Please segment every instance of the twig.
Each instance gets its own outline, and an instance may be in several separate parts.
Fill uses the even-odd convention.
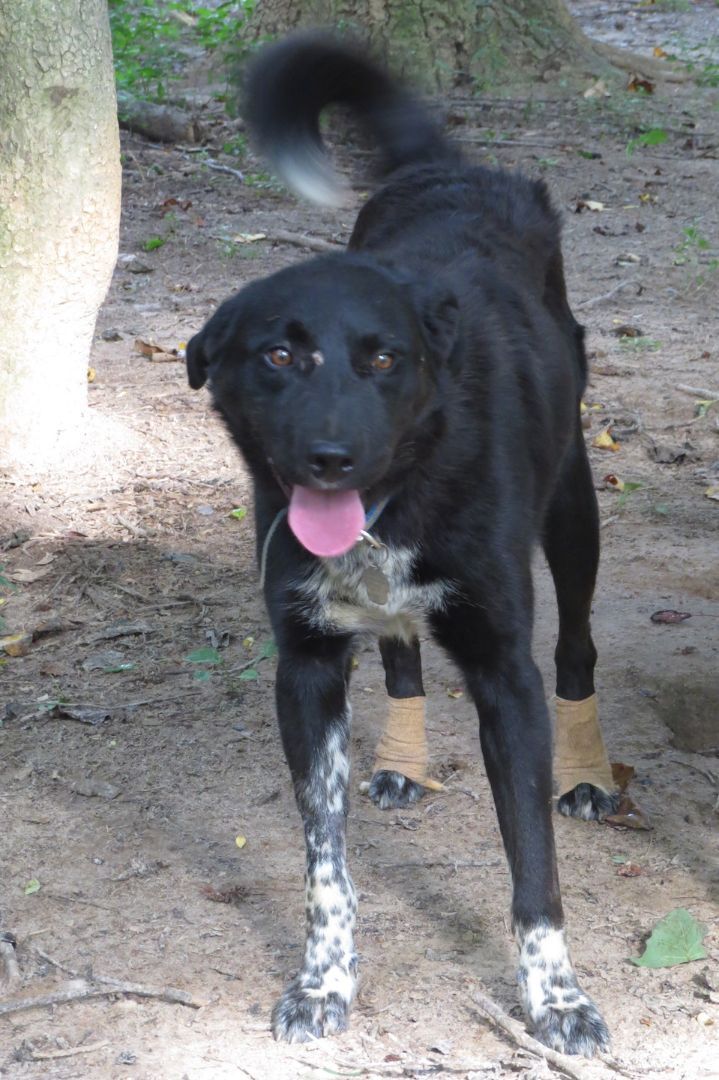
[[[712,786],[716,786],[718,782],[717,776],[713,773],[707,770],[702,769],[690,762],[674,756],[669,756],[667,759],[677,764],[681,765],[694,771],[709,781]]]
[[[208,158],[203,162],[209,169],[231,175],[237,178],[240,182],[244,183],[245,179],[244,175],[241,171],[226,165],[219,163],[212,159]]]
[[[698,397],[705,400],[719,400],[719,390],[713,390],[705,388],[696,387],[684,384],[677,384],[676,389],[689,395]]]
[[[142,984],[128,982],[92,973],[86,976],[58,961],[37,947],[34,952],[43,960],[79,981],[79,985],[69,987],[43,998],[25,999],[0,1006],[0,1014],[36,1007],[41,1004],[75,1000],[85,997],[109,995],[116,993],[130,994],[142,997],[151,997],[170,1003],[180,1004],[197,1009],[201,1008],[203,1003],[196,1000],[187,992],[170,987],[163,988],[149,987]]]
[[[486,1017],[511,1038],[516,1045],[529,1052],[544,1059],[547,1063],[575,1080],[596,1080],[595,1070],[589,1071],[574,1058],[548,1048],[526,1033],[518,1022],[514,1020],[490,999],[478,991],[473,991],[472,1000]],[[610,1065],[615,1071],[622,1072],[615,1064]]]
[[[179,1004],[196,1009],[202,1008],[202,1002],[198,1002],[187,992],[171,988],[156,988],[134,983],[130,983],[93,976],[91,982],[83,980],[47,995],[0,1003],[0,1016],[37,1008],[42,1008],[70,1002],[117,994],[126,994],[157,999],[172,1004]],[[93,985],[101,982],[104,985]]]
[[[578,309],[583,308],[591,307],[611,298],[626,287],[636,282],[636,277],[631,277],[620,282],[607,292],[596,297],[576,303],[574,307]]]
[[[84,982],[47,995],[31,998],[27,998],[5,1003],[0,1003],[0,1017],[17,1012],[38,1008],[48,1007],[79,1000],[85,1000],[93,997],[108,996],[115,991],[91,986]]]
[[[337,243],[325,240],[321,238],[283,230],[274,230],[272,235],[267,238],[272,241],[286,243],[319,252],[336,252],[344,250],[344,245]]]
[[[44,1052],[33,1052],[31,1056],[33,1061],[39,1061],[60,1059],[82,1054],[92,1053],[109,1045],[107,1041],[103,1041],[81,1046],[73,1047]]]
[[[374,862],[370,864],[374,867],[384,869],[439,867],[451,869],[459,869],[497,867],[501,865],[498,861],[484,860],[438,860],[431,860],[387,862]]]

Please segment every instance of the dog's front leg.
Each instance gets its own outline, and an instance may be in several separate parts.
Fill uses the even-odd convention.
[[[355,987],[357,966],[353,940],[356,905],[355,892],[347,870],[345,834],[348,800],[350,710],[347,699],[348,642],[342,639],[318,640],[314,649],[311,639],[303,641],[302,650],[293,652],[281,647],[277,683],[278,716],[285,752],[292,775],[298,807],[303,818],[306,846],[306,901],[307,935],[302,968],[274,1007],[271,1026],[276,1039],[291,1042],[303,1042],[345,1030]]]

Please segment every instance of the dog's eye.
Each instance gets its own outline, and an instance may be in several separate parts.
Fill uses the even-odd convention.
[[[293,362],[293,357],[290,351],[283,347],[276,347],[266,352],[265,357],[266,361],[272,366],[277,367],[285,367],[290,366]]]
[[[392,368],[395,362],[395,357],[393,353],[384,351],[375,354],[371,361],[372,368],[378,371],[387,371]]]

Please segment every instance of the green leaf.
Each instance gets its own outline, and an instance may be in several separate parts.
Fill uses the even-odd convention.
[[[266,659],[276,656],[278,652],[278,648],[273,640],[270,640],[263,643],[260,650],[259,659]]]
[[[254,668],[246,669],[239,674],[239,681],[253,681],[259,679],[259,673]]]
[[[197,681],[207,681],[211,676],[211,672],[206,669],[197,669],[194,674],[194,679]]]
[[[34,878],[27,882],[23,889],[24,895],[28,896],[36,893],[41,889],[41,885],[38,879]]]
[[[142,244],[142,249],[146,252],[151,252],[161,247],[166,243],[166,239],[160,236],[156,236],[150,238]]]
[[[671,912],[655,926],[646,944],[645,950],[641,957],[629,959],[637,966],[653,968],[669,967],[705,958],[707,954],[702,945],[706,930],[686,909],[680,908]]]
[[[222,663],[222,658],[219,652],[215,648],[209,647],[202,647],[192,652],[185,657],[185,660],[192,663],[205,663],[214,665]]]
[[[244,507],[239,507],[234,509],[230,512],[229,516],[237,520],[243,520],[246,516],[248,510]]]

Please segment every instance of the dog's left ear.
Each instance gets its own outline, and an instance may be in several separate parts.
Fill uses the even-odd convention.
[[[186,362],[189,385],[192,389],[197,390],[204,386],[207,379],[207,372],[209,361],[205,348],[205,328],[191,338],[187,345],[186,352]]]
[[[447,362],[452,352],[459,332],[459,306],[456,296],[449,290],[423,286],[414,290],[415,299],[428,349],[440,362]]]

